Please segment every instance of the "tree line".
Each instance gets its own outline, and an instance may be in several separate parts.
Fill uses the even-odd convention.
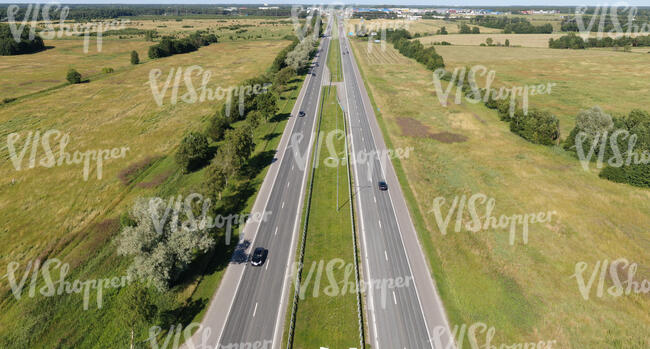
[[[537,26],[533,25],[528,19],[515,17],[501,16],[485,16],[481,15],[470,19],[470,23],[473,24],[491,28],[503,29],[506,34],[514,33],[519,34],[546,33],[553,33],[553,28],[551,24],[545,24]]]
[[[570,33],[557,39],[550,38],[549,43],[549,48],[560,49],[581,49],[597,47],[603,48],[604,47],[645,47],[650,46],[650,35],[633,37],[629,36],[623,36],[616,38],[607,37],[599,38],[589,38],[586,40],[574,33]]]
[[[80,21],[87,21],[97,19],[113,19],[123,17],[146,16],[185,16],[192,15],[197,16],[201,15],[222,16],[242,15],[249,16],[278,17],[291,17],[291,6],[279,6],[279,9],[269,10],[264,10],[260,9],[256,6],[246,7],[239,6],[236,11],[226,11],[225,6],[213,5],[155,5],[137,4],[129,5],[123,4],[119,5],[115,4],[64,4],[70,9],[65,19]],[[28,4],[19,4],[15,19],[21,21],[25,19],[32,20],[34,7],[31,8],[31,12],[26,12],[29,9]],[[0,5],[0,19],[6,21],[9,4]],[[53,6],[50,15],[49,13],[50,20],[56,20],[61,12]],[[45,20],[41,11],[36,16],[36,20],[39,21]]]
[[[425,48],[423,44],[418,40],[411,41],[412,36],[406,29],[398,29],[397,30],[387,31],[386,38],[388,42],[392,43],[395,49],[405,56],[414,59],[425,66],[428,69],[433,71],[439,68],[444,68],[444,59],[438,54],[433,46]]]
[[[0,24],[0,55],[4,56],[13,55],[33,53],[41,51],[45,49],[44,43],[41,37],[35,34],[32,40],[29,37],[30,29],[28,25],[24,27],[19,40],[17,42],[12,34],[10,26],[7,24]]]
[[[197,31],[184,38],[177,39],[170,36],[164,36],[158,44],[149,47],[148,56],[152,59],[170,56],[176,54],[191,52],[198,50],[201,46],[206,46],[212,43],[216,43],[218,40],[217,36],[213,34],[205,34],[201,31]]]

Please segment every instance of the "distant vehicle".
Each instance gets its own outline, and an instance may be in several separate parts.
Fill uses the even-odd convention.
[[[298,115],[300,116],[298,117],[304,117],[305,116],[305,112],[304,111],[300,111]]]
[[[266,259],[269,251],[261,247],[257,247],[254,251],[253,255],[251,259],[251,264],[254,266],[260,266],[264,263]]]
[[[379,181],[378,186],[379,190],[384,191],[388,190],[388,187],[386,182],[384,181]]]
[[[316,73],[314,72],[312,72],[312,76],[316,76]]]

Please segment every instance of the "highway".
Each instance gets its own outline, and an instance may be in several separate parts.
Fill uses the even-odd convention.
[[[313,138],[323,76],[323,68],[326,64],[331,28],[329,23],[314,62],[322,62],[312,68],[313,75],[308,75],[301,91],[278,149],[275,162],[271,165],[252,211],[270,212],[267,219],[257,225],[250,223],[244,228],[248,242],[245,252],[250,255],[256,247],[268,248],[268,256],[264,265],[256,267],[246,263],[231,263],[197,333],[186,343],[185,347],[205,345],[216,348],[278,348],[281,344],[290,287],[290,274],[300,228],[299,225],[309,166],[306,165],[313,147]],[[299,111],[305,111],[303,118],[298,116]]]
[[[362,163],[364,156],[358,157],[360,151],[370,155],[386,148],[359,71],[342,24],[343,20],[339,18],[339,32],[344,81],[347,101],[343,103],[349,122],[357,208],[357,217],[360,222],[361,254],[365,282],[373,281],[410,280],[404,287],[385,288],[381,289],[371,288],[367,290],[366,312],[369,322],[369,334],[366,340],[374,348],[399,349],[404,348],[414,349],[433,348],[433,330],[440,325],[448,330],[446,317],[422,252],[397,179],[389,159],[376,157]],[[388,183],[388,191],[380,191],[377,184],[382,179]],[[446,349],[450,337],[442,335],[441,341]],[[380,49],[379,44],[373,49]]]

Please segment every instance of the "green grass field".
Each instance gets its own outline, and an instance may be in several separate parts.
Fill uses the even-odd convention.
[[[167,197],[201,191],[205,170],[183,175],[174,160],[173,153],[183,134],[191,130],[201,131],[208,117],[213,115],[223,101],[208,101],[191,104],[180,102],[172,106],[167,99],[161,108],[155,102],[148,82],[151,69],[161,69],[165,78],[171,69],[186,68],[195,64],[212,71],[209,88],[234,86],[265,71],[277,54],[289,41],[271,41],[221,43],[203,47],[199,51],[146,62],[136,66],[127,66],[105,77],[82,84],[66,86],[16,101],[0,108],[0,134],[4,137],[13,132],[21,133],[20,148],[28,131],[56,129],[71,135],[67,151],[121,147],[130,147],[124,159],[109,160],[104,163],[102,180],[98,180],[91,169],[88,181],[83,181],[81,165],[15,170],[5,142],[0,150],[4,164],[0,169],[2,176],[0,210],[7,219],[0,234],[9,244],[3,244],[0,250],[0,269],[5,270],[9,261],[21,262],[21,272],[27,261],[36,258],[57,258],[71,265],[69,280],[83,280],[123,275],[130,260],[116,255],[116,246],[111,242],[120,229],[118,216],[130,206],[135,198],[143,196]],[[2,282],[0,342],[15,347],[126,347],[128,339],[125,330],[116,320],[115,290],[105,290],[103,309],[83,309],[80,296],[69,296],[15,300],[9,291],[8,283]],[[218,285],[233,246],[221,248],[197,261],[172,291],[154,296],[162,312],[183,323],[199,320]],[[236,205],[239,212],[250,210],[267,169],[267,161],[277,145],[303,80],[297,77],[281,95],[280,110],[275,117],[255,130],[256,149],[252,157],[250,178],[234,183],[240,202]],[[160,158],[126,187],[117,178],[118,173],[130,165],[151,156]],[[95,56],[78,56],[79,63],[91,66]],[[117,55],[127,56],[130,48],[128,40]],[[63,64],[65,57],[47,57]],[[198,86],[201,78],[193,75],[194,87]],[[186,92],[184,84],[179,90],[179,96]],[[55,52],[48,50],[29,57]],[[223,197],[235,195],[227,190]],[[43,156],[41,148],[36,159]]]
[[[422,243],[452,326],[482,322],[496,329],[493,345],[556,339],[559,348],[647,348],[650,344],[646,334],[650,332],[650,302],[646,294],[597,298],[593,292],[588,302],[582,298],[574,275],[576,263],[587,262],[590,273],[596,261],[623,257],[639,264],[636,281],[650,278],[650,262],[647,251],[650,246],[650,191],[599,179],[596,171],[585,172],[575,158],[560,148],[533,145],[510,132],[507,124],[499,120],[497,113],[480,104],[440,105],[432,81],[432,73],[416,62],[403,57],[397,62],[389,61],[397,54],[389,45],[384,63],[370,62],[366,42],[352,42],[374,105],[382,109],[377,115],[389,147],[414,147],[413,156],[394,162]],[[463,47],[439,48],[448,68],[480,63],[497,71],[497,79],[511,84],[558,82],[557,93],[530,101],[532,105],[558,112],[564,134],[571,128],[576,111],[597,104],[609,111],[628,112],[632,108],[648,109],[646,102],[648,72],[640,69],[644,56],[611,52]],[[508,244],[508,231],[499,229],[475,233],[453,231],[454,214],[448,235],[442,235],[432,211],[434,198],[443,197],[448,201],[442,212],[447,213],[451,201],[458,195],[470,195],[482,193],[495,199],[494,216],[556,210],[558,215],[549,223],[531,225],[528,244],[522,244],[520,234],[514,246]],[[446,133],[463,136],[465,140],[449,142]],[[466,210],[463,219],[470,219]]]
[[[313,188],[306,241],[302,285],[305,299],[299,299],[293,347],[304,349],[321,347],[336,348],[349,348],[357,346],[359,342],[356,293],[348,287],[355,282],[354,266],[353,245],[346,166],[328,166],[330,154],[328,149],[327,136],[330,132],[343,129],[343,114],[336,99],[336,87],[324,87],[322,91],[324,105],[320,133],[323,137],[316,158],[318,164],[314,174]],[[344,138],[333,137],[331,144],[339,157],[344,158]]]

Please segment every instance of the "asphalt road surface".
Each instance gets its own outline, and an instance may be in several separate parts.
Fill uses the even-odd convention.
[[[274,349],[281,346],[284,323],[282,319],[287,308],[287,300],[288,292],[286,275],[290,266],[291,249],[298,234],[302,206],[299,208],[305,187],[308,156],[319,103],[323,68],[326,64],[327,54],[330,40],[327,34],[331,30],[330,25],[325,31],[326,36],[322,40],[321,49],[314,61],[320,62],[311,69],[314,74],[309,80],[299,110],[305,112],[305,116],[291,115],[297,118],[292,131],[294,141],[289,145],[292,149],[284,153],[265,211],[272,212],[266,221],[261,222],[250,250],[260,246],[268,249],[268,257],[264,265],[257,267],[247,265],[237,287],[236,295],[227,316],[226,322],[218,342],[220,346],[237,348],[249,343],[272,343]]]
[[[386,178],[388,160],[377,156],[365,161],[359,153],[376,154],[378,149],[385,149],[383,142],[373,131],[369,118],[375,117],[370,105],[366,91],[361,88],[363,84],[342,25],[337,30],[339,31],[343,71],[347,101],[343,103],[349,119],[355,178],[355,189],[361,232],[361,255],[366,285],[370,281],[384,286],[367,288],[367,310],[369,322],[369,334],[367,341],[373,348],[400,349],[405,348],[414,349],[433,348],[431,326],[446,325],[446,318],[440,303],[433,305],[440,308],[433,311],[440,314],[435,324],[428,325],[418,288],[430,280],[430,275],[420,271],[416,276],[420,278],[416,288],[411,259],[418,255],[406,247],[403,236],[404,230],[397,216],[404,211],[396,213],[394,198],[402,195],[396,178]],[[379,180],[387,180],[388,191],[379,190],[378,185]],[[401,279],[410,281],[403,282],[400,288],[396,282]],[[425,288],[428,293],[436,293]],[[373,49],[380,49],[379,44]],[[428,300],[432,295],[426,294]]]

